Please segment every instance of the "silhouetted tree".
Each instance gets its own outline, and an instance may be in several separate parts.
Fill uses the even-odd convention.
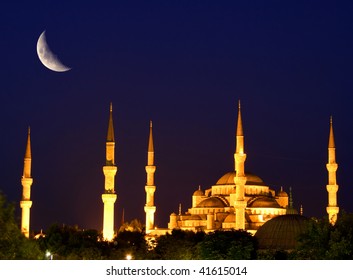
[[[328,220],[327,217],[320,220],[312,220],[308,225],[306,232],[299,237],[299,243],[298,248],[291,253],[291,258],[296,259],[314,259],[318,260],[331,259],[353,259],[353,214],[342,211],[335,225],[331,225]]]
[[[205,235],[204,232],[198,232],[178,230],[173,230],[171,234],[167,233],[166,235],[159,236],[156,240],[156,246],[149,256],[152,259],[179,260],[185,260],[198,259],[197,250],[197,244],[202,241]]]
[[[203,241],[198,244],[198,258],[208,260],[222,260],[241,259],[245,260],[252,259],[256,259],[257,242],[255,238],[249,233],[245,231],[240,231],[233,230],[229,231],[218,231],[212,232],[206,235]]]
[[[22,234],[18,224],[16,222],[14,212],[15,214],[15,208],[14,204],[7,202],[5,197],[0,191],[0,259],[5,259],[9,260],[16,259],[41,259],[44,257],[44,253],[40,249],[36,242],[32,239],[28,239]]]
[[[111,246],[111,250],[110,254],[108,258],[111,259],[126,259],[127,255],[131,255],[132,259],[145,259],[148,251],[144,232],[137,229],[133,231],[127,230],[122,231],[118,232],[117,236],[114,240],[110,245]]]
[[[53,224],[48,230],[45,237],[41,237],[38,241],[40,243],[42,250],[49,251],[54,259],[104,259],[104,244],[101,242],[99,242],[100,237],[99,233],[95,230],[81,230],[76,226],[72,226]]]

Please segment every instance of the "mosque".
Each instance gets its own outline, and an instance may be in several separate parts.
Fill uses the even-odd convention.
[[[239,101],[236,134],[236,149],[234,155],[234,170],[226,173],[210,188],[203,190],[199,189],[195,190],[191,198],[191,207],[184,213],[172,213],[167,228],[155,228],[154,217],[157,207],[154,202],[156,187],[154,180],[156,168],[154,160],[154,150],[152,124],[151,121],[148,142],[146,173],[147,177],[145,186],[146,198],[144,209],[146,215],[145,228],[147,236],[159,236],[176,229],[210,232],[216,230],[245,230],[254,234],[267,222],[278,217],[290,215],[297,215],[292,208],[291,195],[282,190],[275,190],[271,188],[258,176],[247,172],[245,168],[246,154],[240,101]],[[106,163],[103,169],[105,180],[102,199],[104,205],[103,216],[103,238],[108,241],[112,240],[116,233],[114,225],[114,207],[117,197],[115,190],[115,176],[118,170],[115,161],[115,146],[112,103],[110,107],[106,145]],[[332,118],[330,118],[330,126],[328,148],[328,162],[326,166],[328,171],[328,183],[326,187],[328,194],[328,205],[326,209],[329,220],[333,225],[336,221],[339,210],[337,203],[337,196],[338,186],[336,180],[336,174],[337,168]],[[32,203],[30,196],[31,187],[33,180],[31,176],[31,153],[30,130],[28,132],[27,145],[24,160],[24,169],[21,181],[23,189],[22,199],[19,204],[22,209],[21,230],[24,235],[28,237],[30,230],[30,210]],[[301,219],[291,216],[296,220]]]

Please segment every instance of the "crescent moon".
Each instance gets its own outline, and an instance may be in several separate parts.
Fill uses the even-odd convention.
[[[60,72],[65,72],[70,70],[71,68],[68,67],[61,63],[59,59],[57,57],[50,49],[46,41],[45,31],[43,31],[40,36],[37,42],[37,53],[40,60],[44,66],[53,71]]]

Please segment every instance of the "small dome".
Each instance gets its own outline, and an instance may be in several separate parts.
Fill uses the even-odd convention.
[[[297,244],[297,240],[300,234],[304,232],[306,228],[306,225],[309,219],[303,216],[299,215],[287,215],[278,216],[268,221],[256,232],[255,236],[258,240],[259,245],[259,249],[291,250],[295,248]]]
[[[288,193],[284,191],[283,190],[282,186],[279,192],[278,190],[277,196],[280,197],[288,197]]]
[[[250,201],[248,206],[250,207],[257,208],[281,208],[281,207],[274,198],[265,196],[259,196],[261,197],[257,197],[251,201]]]
[[[208,207],[218,208],[222,208],[227,206],[220,198],[216,197],[210,197],[200,202],[197,206],[197,208]]]
[[[193,194],[193,196],[204,196],[204,192],[200,189],[196,190]]]
[[[234,213],[230,213],[225,219],[223,222],[226,223],[234,223],[235,221],[235,217]]]
[[[217,182],[216,185],[234,185],[234,178],[236,175],[236,171],[231,171],[222,176]],[[245,174],[247,178],[246,185],[254,185],[263,186],[265,185],[262,179],[256,175],[251,173],[247,173],[246,171],[246,174]]]

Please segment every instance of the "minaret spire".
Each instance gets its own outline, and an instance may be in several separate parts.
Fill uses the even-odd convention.
[[[247,204],[245,200],[245,182],[246,184],[245,165],[246,155],[244,152],[244,140],[243,127],[241,114],[241,110],[240,99],[238,105],[238,116],[236,134],[236,150],[234,156],[236,175],[234,178],[235,188],[236,188],[235,193],[235,197],[234,206],[236,218],[235,225],[235,229],[245,229],[245,209]]]
[[[115,142],[114,135],[113,119],[112,112],[113,111],[112,107],[112,103],[110,103],[110,109],[109,118],[108,129],[107,138],[107,142]]]
[[[239,136],[244,136],[243,133],[242,117],[241,116],[241,103],[239,99],[238,104],[238,113],[237,128],[236,135]]]
[[[328,148],[335,148],[334,134],[333,129],[333,119],[331,115],[330,120],[330,126],[329,137],[329,141]]]
[[[154,214],[156,210],[156,206],[154,204],[154,195],[156,188],[154,181],[154,174],[156,170],[156,166],[154,164],[154,147],[153,140],[152,121],[150,121],[149,138],[148,145],[147,160],[147,164],[145,168],[147,175],[147,181],[145,186],[146,198],[146,203],[144,209],[146,216],[146,234],[150,233],[154,228]]]
[[[332,115],[330,119],[329,142],[328,140],[328,162],[326,165],[328,172],[328,184],[326,187],[328,194],[328,205],[326,208],[328,215],[329,220],[332,225],[336,224],[337,219],[337,215],[339,212],[339,208],[337,202],[337,195],[338,187],[336,179],[336,172],[338,168],[338,164],[336,162],[335,142],[334,139],[333,124]]]
[[[113,123],[112,110],[112,103],[110,103],[110,110],[109,117],[107,138],[106,145],[106,164],[103,168],[103,172],[105,177],[105,190],[102,196],[102,200],[104,204],[103,223],[103,239],[111,242],[114,237],[114,204],[117,198],[117,195],[114,188],[115,184],[115,176],[117,172],[117,168],[115,164],[115,143]]]
[[[32,201],[30,200],[31,190],[31,186],[33,182],[31,175],[31,163],[32,159],[31,152],[30,129],[29,127],[28,132],[26,149],[24,159],[24,164],[23,175],[21,179],[21,183],[23,188],[22,195],[22,199],[20,202],[20,206],[22,209],[21,228],[21,232],[27,237],[29,237],[30,223],[30,209],[32,205]]]

